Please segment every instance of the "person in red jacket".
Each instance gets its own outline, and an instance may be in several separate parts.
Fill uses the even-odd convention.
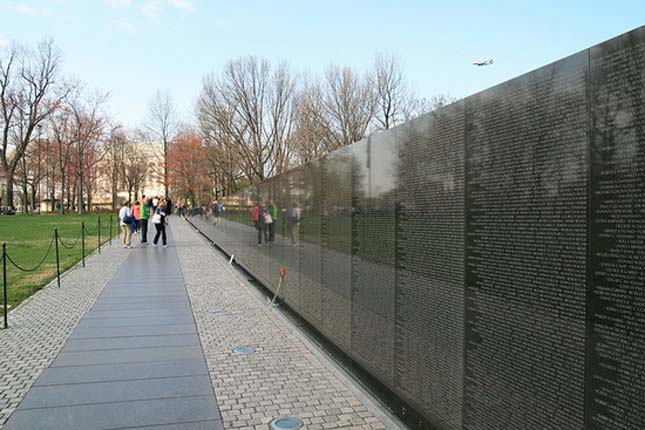
[[[261,234],[262,234],[260,222],[260,208],[258,204],[257,204],[252,208],[251,213],[251,218],[254,223],[255,227],[258,232],[258,244],[260,247],[261,243],[261,239],[262,241]]]
[[[135,221],[135,232],[139,232],[141,227],[141,221],[140,223],[141,215],[141,207],[139,201],[135,201],[135,203],[132,209],[133,214]]]

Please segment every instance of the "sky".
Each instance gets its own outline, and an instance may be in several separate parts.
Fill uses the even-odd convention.
[[[274,64],[285,59],[294,71],[321,73],[332,63],[365,71],[370,67],[376,53],[395,53],[403,64],[406,76],[419,95],[427,97],[442,93],[462,98],[564,57],[645,24],[645,0],[476,1],[472,0],[437,1],[333,0],[232,0],[0,0],[0,48],[14,41],[33,46],[40,40],[52,38],[63,54],[63,74],[82,80],[88,88],[110,93],[108,110],[115,119],[127,127],[138,127],[145,120],[148,102],[159,89],[172,95],[184,120],[191,121],[204,76],[212,73],[219,74],[227,61],[249,55],[267,58]],[[474,67],[472,61],[495,58],[491,67]]]

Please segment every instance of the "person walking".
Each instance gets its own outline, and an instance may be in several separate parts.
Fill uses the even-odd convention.
[[[150,212],[149,199],[144,199],[143,204],[141,207],[140,225],[141,229],[141,244],[146,245],[148,244],[147,238],[148,230],[148,224],[149,216]]]
[[[141,207],[139,201],[135,201],[134,206],[133,204],[132,210],[135,222],[135,233],[139,232],[141,230],[140,229]]]
[[[179,199],[178,198],[177,204],[178,216],[183,218],[184,216],[184,207],[183,202]]]
[[[132,232],[130,222],[131,217],[132,219],[132,211],[130,208],[130,201],[124,201],[122,206],[120,209],[118,214],[120,222],[120,225],[122,232],[123,247],[128,249],[131,248],[131,236]]]
[[[152,222],[155,226],[156,230],[156,234],[153,241],[153,247],[156,247],[160,236],[162,237],[163,248],[167,248],[166,223],[166,216],[167,216],[165,211],[166,207],[166,203],[162,200],[156,210],[152,218]]]

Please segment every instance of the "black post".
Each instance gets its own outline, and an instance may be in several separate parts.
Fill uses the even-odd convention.
[[[59,289],[60,287],[60,270],[59,249],[59,243],[58,229],[55,229],[55,246],[56,256],[57,276],[57,282]]]
[[[82,267],[85,267],[85,228],[84,221],[82,221],[82,229],[81,233],[82,241]]]
[[[3,276],[3,295],[4,317],[4,328],[7,329],[8,327],[8,305],[7,300],[8,302],[7,285],[7,273],[6,269],[7,265],[6,256],[6,244],[7,243],[3,242],[2,249],[2,254]]]
[[[109,228],[109,243],[111,246],[112,242],[112,236],[113,232],[112,231],[113,220],[113,216],[111,213],[110,217]]]
[[[101,254],[101,224],[100,217],[98,217],[98,224],[97,222],[98,228],[97,227],[98,232],[98,254]]]

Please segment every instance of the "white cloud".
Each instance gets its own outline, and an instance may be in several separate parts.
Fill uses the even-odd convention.
[[[107,3],[110,7],[115,8],[128,8],[132,6],[133,2],[133,0],[107,0]]]
[[[41,11],[38,10],[31,6],[27,4],[17,4],[12,7],[13,10],[17,12],[34,16],[37,16],[41,14]]]
[[[141,33],[137,27],[133,24],[125,20],[116,20],[116,19],[111,21],[111,26],[115,29],[128,33],[129,35],[136,36],[140,35]]]
[[[159,14],[159,4],[155,1],[149,0],[144,3],[141,7],[141,13],[147,18],[152,21],[156,23],[160,23]]]
[[[194,6],[190,1],[186,0],[167,0],[169,4],[177,8],[189,11],[194,11]]]

